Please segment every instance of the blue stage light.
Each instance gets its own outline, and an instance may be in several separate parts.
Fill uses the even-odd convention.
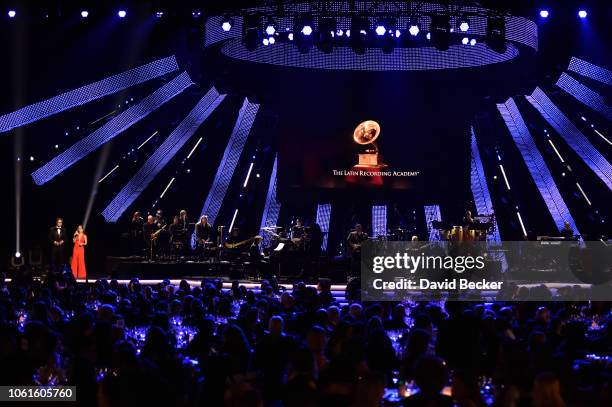
[[[460,22],[459,27],[460,31],[463,32],[467,32],[469,29],[469,24],[467,20],[464,20]]]
[[[409,28],[409,32],[412,36],[416,36],[419,34],[420,30],[417,24],[412,24]]]
[[[139,196],[173,157],[178,153],[203,123],[224,99],[226,95],[220,95],[214,87],[195,105],[191,111],[148,159],[133,177],[114,198],[104,210],[102,214],[107,222],[116,222],[125,211]]]
[[[607,85],[612,86],[612,71],[608,69],[595,65],[587,61],[574,57],[572,57],[567,70],[575,72],[581,75],[602,83]]]
[[[379,238],[382,236],[386,236],[387,232],[387,205],[373,205],[372,208],[372,233],[374,238]]]
[[[583,9],[578,11],[578,15],[581,19],[585,19],[588,15],[587,11]]]
[[[551,173],[544,160],[514,100],[510,97],[504,104],[497,104],[497,108],[520,153],[523,157],[524,161],[541,196],[558,228],[562,228],[565,221],[569,222],[576,233],[579,234],[578,230],[570,212],[553,178]]]
[[[0,133],[31,123],[92,101],[115,93],[177,70],[179,65],[173,55],[107,78],[64,93],[59,95],[24,107],[11,113],[0,116]]]
[[[16,14],[16,11],[14,10],[9,10],[8,13],[8,17],[11,18],[15,18]]]
[[[473,39],[470,40],[470,44],[471,46],[475,46],[477,42],[477,40],[473,38]]]
[[[375,30],[376,34],[379,36],[383,36],[386,32],[386,28],[382,25],[378,25]]]
[[[288,35],[288,39],[289,41],[293,41],[294,37],[293,33],[289,33]]]
[[[264,232],[263,228],[277,225],[281,205],[277,200],[276,196],[277,176],[277,157],[275,157],[269,184],[264,208],[260,225],[260,233],[264,238],[264,244],[268,245],[270,241],[270,234]]]
[[[80,14],[82,18],[87,18],[89,16],[89,12],[86,10],[82,10]]]
[[[100,147],[120,134],[181,93],[193,83],[187,73],[183,72],[179,75],[143,99],[138,103],[125,110],[96,130],[77,142],[69,148],[32,173],[32,177],[37,185],[43,185]]]
[[[127,12],[124,10],[119,10],[117,14],[119,18],[125,18],[127,16]]]
[[[262,42],[264,46],[268,46],[269,44],[269,40],[266,38],[265,37],[262,41]]]
[[[557,132],[576,153],[583,161],[606,185],[610,189],[612,189],[612,166],[599,150],[595,148],[591,142],[569,119],[545,93],[537,86],[532,94],[525,96],[528,102],[539,111],[542,116]]]
[[[274,37],[270,37],[268,40],[270,45],[273,45],[275,43],[275,39]]]
[[[548,18],[549,16],[549,11],[545,9],[544,9],[539,12],[540,17],[544,18]]]
[[[202,208],[201,215],[206,214],[210,223],[214,224],[219,213],[236,167],[238,163],[256,117],[259,108],[259,104],[254,104],[245,99],[243,105],[240,110],[233,130],[220,163],[212,185]]]
[[[467,45],[468,45],[469,41],[469,38],[468,37],[464,37],[462,40],[462,44]]]
[[[230,20],[225,20],[227,21],[223,21],[221,27],[224,32],[228,32],[231,30],[232,26],[232,24]]]
[[[608,120],[612,121],[612,109],[606,102],[605,98],[568,74],[562,73],[557,82],[556,85],[585,105],[605,116]],[[586,122],[587,121],[585,117],[581,115],[581,119]]]
[[[330,225],[331,211],[332,209],[331,204],[317,204],[316,222],[320,227],[323,234],[322,250],[326,251],[328,246],[329,227]]]

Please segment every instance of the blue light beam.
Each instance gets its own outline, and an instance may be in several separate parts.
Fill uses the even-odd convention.
[[[122,189],[101,213],[107,222],[116,222],[125,211],[139,196],[157,175],[176,154],[224,99],[226,95],[220,95],[214,87],[195,105],[191,111],[149,158],[134,176]]]
[[[10,113],[0,116],[0,133],[8,131],[37,121],[115,93],[177,70],[179,69],[175,56],[170,56],[104,79],[27,106]]]
[[[138,122],[193,84],[188,74],[183,72],[135,105],[124,111],[84,138],[75,143],[69,148],[32,173],[32,178],[37,185],[42,185],[49,181],[77,162]]]
[[[580,235],[572,216],[557,187],[552,176],[527,127],[514,100],[510,98],[503,104],[497,104],[497,108],[501,115],[511,135],[516,146],[520,152],[529,171],[559,231],[563,228],[565,221],[568,221],[576,233]]]
[[[243,105],[240,110],[235,125],[220,163],[212,185],[202,208],[201,215],[207,215],[210,223],[214,225],[230,183],[235,169],[238,163],[252,126],[256,117],[260,105],[251,103],[245,98]]]
[[[612,189],[612,167],[606,159],[574,125],[538,86],[532,94],[525,97],[532,105],[566,142],[601,180],[606,184],[609,189]]]
[[[276,226],[278,221],[281,205],[277,200],[277,157],[275,157],[273,165],[264,208],[260,225],[260,233],[264,238],[264,245],[268,246],[270,242],[270,234],[264,231],[264,227],[269,227]]]

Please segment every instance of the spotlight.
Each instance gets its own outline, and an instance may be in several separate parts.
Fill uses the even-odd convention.
[[[87,18],[89,16],[89,12],[86,10],[82,10],[80,14],[82,18]]]
[[[272,45],[275,43],[275,39],[274,37],[270,37],[268,40],[269,44]]]
[[[265,37],[262,41],[262,42],[264,46],[268,46],[269,44],[269,40],[266,38]]]
[[[444,13],[440,15],[435,15],[431,17],[431,39],[434,46],[436,48],[443,51],[448,50],[450,43],[450,17]]]
[[[158,18],[162,18],[164,16],[164,12],[162,11],[157,11],[156,13],[156,17]]]
[[[539,14],[541,18],[548,18],[549,16],[549,11],[545,9],[544,9],[540,11]]]
[[[468,31],[470,26],[469,23],[468,19],[464,17],[463,17],[458,20],[457,25],[460,31],[462,32],[466,32]]]
[[[21,253],[18,251],[16,251],[15,254],[15,258],[19,258],[21,257]]]
[[[231,18],[227,18],[222,21],[221,27],[224,32],[229,32],[231,29],[233,25],[233,21]]]
[[[197,9],[192,11],[192,17],[195,18],[199,18],[201,15],[201,11]]]
[[[288,35],[288,39],[289,41],[293,41],[294,37],[294,34],[293,33],[289,33]]]
[[[473,38],[473,39],[470,40],[470,44],[471,46],[475,46],[477,42],[477,40]]]
[[[586,10],[582,9],[578,11],[578,14],[579,18],[584,19],[588,16],[588,14]]]
[[[311,26],[309,25],[305,25],[300,32],[306,36],[310,36],[312,34],[313,30]]]
[[[14,10],[9,10],[8,13],[8,17],[11,18],[15,18],[16,16],[16,11]]]
[[[411,23],[411,24],[408,31],[412,36],[416,36],[419,34],[420,30],[418,24],[414,23]]]
[[[401,36],[401,32],[400,30],[396,30],[395,33],[396,38],[399,38]]]
[[[274,35],[276,32],[276,26],[273,20],[270,18],[268,21],[268,22],[265,29],[266,34],[270,36]]]
[[[462,40],[462,44],[464,45],[468,45],[469,42],[469,38],[468,37],[464,37]]]
[[[30,156],[29,158],[32,163],[35,159],[33,156]]]
[[[119,10],[117,14],[119,18],[125,18],[127,16],[127,12],[124,10]]]
[[[378,36],[382,36],[386,33],[386,29],[384,25],[377,25],[375,31]]]
[[[344,35],[344,31],[340,29],[339,28],[336,32],[336,34],[338,37],[342,37]]]

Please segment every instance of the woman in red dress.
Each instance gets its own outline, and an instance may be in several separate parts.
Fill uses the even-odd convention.
[[[73,253],[71,265],[72,272],[75,278],[86,278],[86,273],[84,249],[87,244],[87,236],[84,232],[83,226],[79,225],[76,232],[74,233],[73,238],[74,245],[73,249]]]

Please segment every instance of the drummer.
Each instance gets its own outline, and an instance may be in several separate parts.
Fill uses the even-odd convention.
[[[301,218],[297,218],[295,222],[295,224],[291,229],[291,238],[292,240],[297,239],[301,239],[303,238],[305,233],[305,229],[303,225],[303,222]]]
[[[463,223],[463,227],[469,229],[475,222],[475,221],[470,210],[466,210],[465,214],[462,221]]]

